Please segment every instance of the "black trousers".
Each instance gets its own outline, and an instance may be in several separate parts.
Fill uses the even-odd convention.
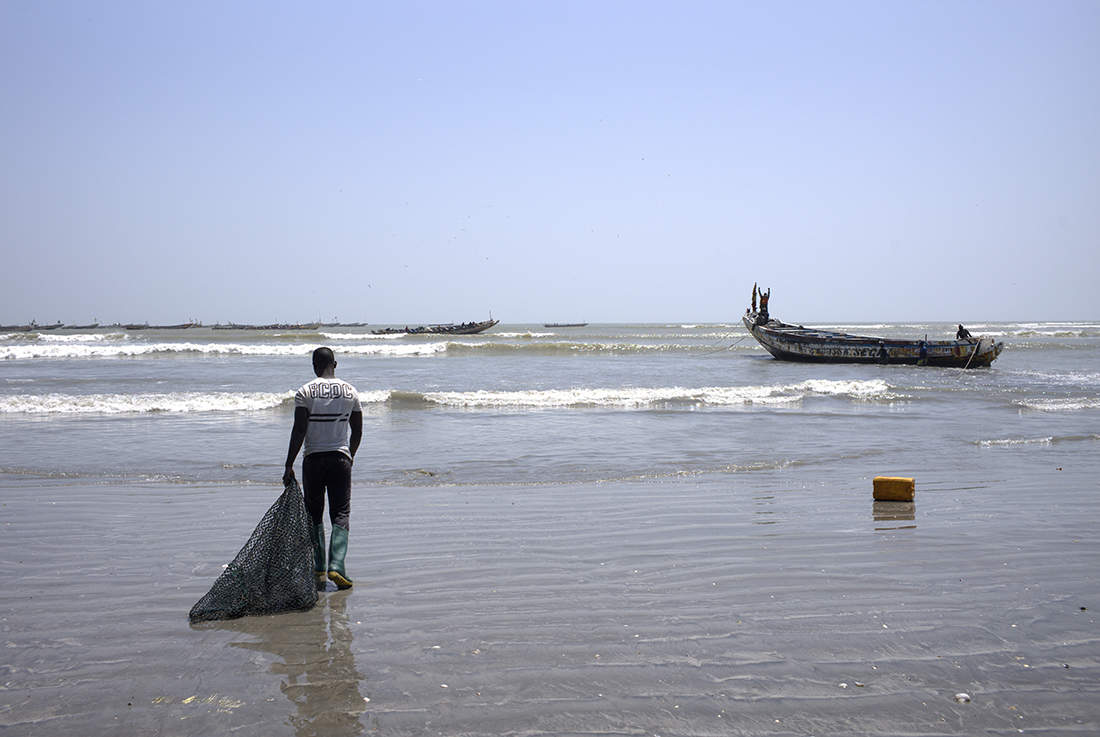
[[[352,462],[346,455],[338,451],[306,454],[302,468],[305,506],[314,525],[322,523],[326,493],[328,498],[329,514],[332,524],[348,529],[351,507],[351,476]]]

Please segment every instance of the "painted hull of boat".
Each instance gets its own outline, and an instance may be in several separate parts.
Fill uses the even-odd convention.
[[[754,312],[742,317],[743,323],[756,340],[773,356],[780,360],[804,362],[901,364],[967,368],[988,367],[1002,352],[1004,344],[987,337],[965,340],[928,341],[917,339],[894,339],[853,335],[832,331],[809,329],[772,319],[761,323]]]

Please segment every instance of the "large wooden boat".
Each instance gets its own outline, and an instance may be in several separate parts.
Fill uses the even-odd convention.
[[[440,324],[414,327],[394,328],[386,328],[370,331],[374,334],[379,335],[402,334],[439,334],[460,335],[480,333],[498,324],[499,320],[490,319],[485,321],[456,324]]]
[[[967,368],[988,367],[1002,352],[1004,344],[989,337],[970,338],[957,340],[898,339],[855,335],[788,324],[772,318],[766,318],[755,312],[749,312],[741,318],[745,326],[757,341],[774,357],[781,360],[807,362],[905,364]]]

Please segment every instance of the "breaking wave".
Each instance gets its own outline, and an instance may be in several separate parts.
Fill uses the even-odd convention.
[[[1052,436],[1033,438],[1011,438],[980,440],[975,443],[980,447],[986,448],[999,447],[1011,447],[1041,445],[1045,446],[1068,442],[1096,441],[1100,440],[1100,434],[1093,433],[1084,435]]]
[[[235,412],[270,409],[293,401],[294,392],[276,393],[256,393],[222,392],[206,393],[184,392],[180,393],[107,394],[70,395],[58,394],[8,396],[0,398],[0,414],[124,414],[169,413]]]
[[[595,343],[536,340],[522,342],[476,341],[442,341],[402,343],[391,342],[379,336],[379,340],[368,343],[341,344],[338,349],[341,354],[384,357],[430,357],[448,354],[463,355],[540,355],[694,353],[705,351],[724,350],[724,346],[714,348],[705,346],[663,343],[643,344],[624,342]],[[140,343],[128,340],[120,343],[96,342],[50,344],[34,343],[0,345],[0,360],[63,359],[95,359],[182,355],[302,356],[310,354],[316,348],[316,343],[254,343],[184,342]],[[745,342],[737,349],[748,351],[760,350],[758,346]]]
[[[982,440],[977,442],[977,445],[981,447],[1000,447],[1030,445],[1051,445],[1055,441],[1053,436],[1039,438],[1001,439]]]
[[[1084,398],[1062,398],[1040,399],[1026,399],[1014,401],[1014,405],[1027,409],[1044,412],[1069,412],[1094,409],[1100,409],[1100,398],[1094,397]]]
[[[811,380],[789,385],[728,387],[583,388],[504,391],[444,392],[392,392],[387,400],[390,404],[492,409],[531,408],[584,408],[593,407],[654,408],[670,406],[706,406],[711,407],[757,405],[777,406],[798,404],[810,396],[848,397],[854,400],[871,400],[891,397],[888,385],[883,380],[850,381]]]
[[[796,405],[810,397],[845,397],[853,401],[889,399],[893,396],[887,383],[881,380],[853,381],[811,380],[789,385],[728,387],[582,388],[505,391],[421,392],[388,389],[360,391],[360,402],[367,408],[412,409],[438,407],[473,409],[625,408],[637,409],[689,407],[778,406]],[[17,395],[0,397],[0,414],[115,414],[245,412],[271,409],[291,404],[294,391],[280,392],[250,392],[98,394],[78,395],[67,394]]]
[[[121,358],[166,355],[193,354],[198,355],[287,356],[303,356],[311,354],[316,345],[312,343],[275,344],[219,343],[130,343],[118,345],[61,344],[57,345],[32,344],[0,346],[0,359],[11,360],[100,358]],[[446,352],[447,343],[437,343],[390,345],[371,344],[340,346],[340,352],[346,354],[388,356],[394,357],[411,356],[431,356]]]
[[[365,340],[394,340],[406,337],[401,334],[382,334],[378,335],[361,333],[352,333],[324,332],[319,334],[326,339],[340,341]]]

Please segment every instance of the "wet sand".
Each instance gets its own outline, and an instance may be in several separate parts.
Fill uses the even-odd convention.
[[[0,547],[0,733],[16,735],[548,735],[854,735],[1095,734],[1100,732],[1100,514],[1089,478],[1040,472],[1026,482],[920,477],[915,506],[873,505],[869,475],[826,483],[790,471],[662,482],[494,487],[356,487],[348,565],[357,585],[351,592],[326,591],[313,611],[190,626],[186,614],[231,559],[280,489],[275,486],[114,485],[75,480],[18,480],[3,482]]]

